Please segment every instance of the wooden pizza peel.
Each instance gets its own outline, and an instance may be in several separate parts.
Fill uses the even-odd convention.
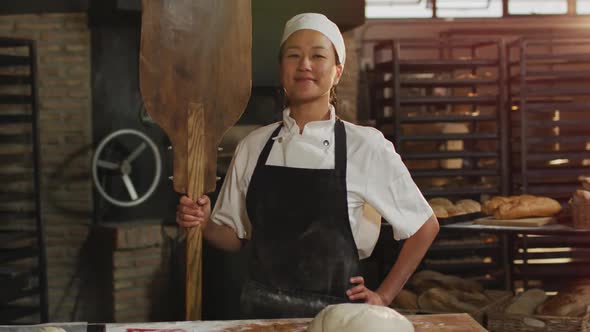
[[[239,118],[246,106],[251,91],[251,51],[252,39],[251,0],[143,0],[140,55],[140,89],[146,111],[165,132],[171,141],[173,152],[173,182],[175,191],[195,200],[203,194],[215,190],[216,176],[217,148],[224,134]],[[197,320],[201,318],[202,253],[202,235],[200,227],[189,229],[187,234],[186,273],[186,320]]]

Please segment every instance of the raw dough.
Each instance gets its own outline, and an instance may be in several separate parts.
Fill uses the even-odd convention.
[[[318,313],[311,323],[308,332],[356,332],[360,331],[373,332],[414,332],[414,328],[411,322],[405,317],[389,307],[365,304],[347,303],[328,306]]]

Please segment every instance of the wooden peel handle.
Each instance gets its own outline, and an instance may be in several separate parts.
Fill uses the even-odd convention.
[[[188,143],[187,168],[188,172],[187,185],[187,195],[191,200],[196,201],[204,192],[204,178],[206,165],[204,140],[205,136],[205,112],[203,104],[193,103],[188,104]],[[202,309],[202,231],[200,226],[188,229],[186,241],[186,291],[185,295],[186,320],[200,320]]]

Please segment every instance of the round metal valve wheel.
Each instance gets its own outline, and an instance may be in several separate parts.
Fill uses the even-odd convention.
[[[142,132],[132,129],[121,129],[110,134],[101,141],[97,147],[92,160],[92,174],[95,185],[100,195],[109,202],[119,207],[131,207],[141,204],[153,194],[159,182],[161,174],[161,158],[158,148],[150,138]]]

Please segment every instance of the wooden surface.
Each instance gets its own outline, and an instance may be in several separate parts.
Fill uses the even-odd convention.
[[[474,223],[484,225],[507,226],[532,227],[537,227],[555,223],[555,218],[551,217],[535,217],[531,218],[511,219],[496,219],[493,217],[487,217],[474,220]]]
[[[204,121],[205,111],[202,103],[189,103],[188,130],[188,153],[187,157],[188,173],[187,194],[191,199],[195,200],[204,193],[204,175],[205,177],[204,163],[200,162],[201,155],[203,156],[205,147],[204,140],[205,125]],[[185,317],[195,319],[201,318],[202,296],[202,232],[199,226],[187,229],[186,248],[186,267],[185,271],[186,291]]]
[[[214,191],[216,183],[217,148],[226,131],[237,121],[244,110],[250,95],[251,85],[251,45],[252,41],[251,0],[176,0],[172,1],[158,0],[143,0],[140,57],[140,87],[145,109],[152,118],[166,133],[171,141],[174,158],[173,169],[173,180],[175,192],[186,193],[193,201],[204,193]],[[199,320],[201,311],[201,234],[199,229],[192,229],[187,233],[186,319]]]
[[[262,320],[240,321],[213,321],[191,322],[163,323],[108,324],[106,327],[106,332],[127,332],[131,329],[138,331],[149,330],[149,332],[168,332],[172,331],[185,332],[193,331],[208,332],[306,332],[312,319],[285,319],[283,320]],[[442,314],[438,315],[412,315],[407,317],[413,324],[416,332],[485,332],[486,330],[467,314]]]
[[[537,227],[504,226],[488,225],[475,224],[473,221],[468,221],[464,222],[460,222],[446,225],[441,225],[441,228],[451,230],[455,230],[479,232],[516,233],[546,235],[564,235],[586,233],[590,233],[590,229],[576,229],[570,224],[561,224],[563,223],[550,224]]]

